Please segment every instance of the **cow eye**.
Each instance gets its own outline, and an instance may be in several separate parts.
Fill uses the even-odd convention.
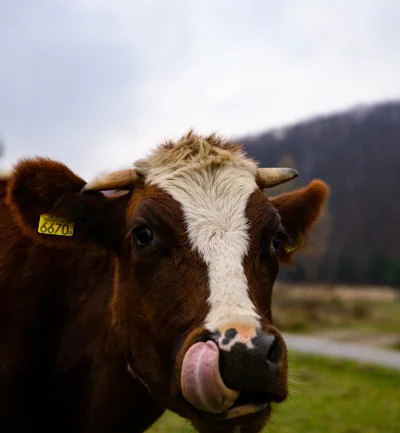
[[[147,227],[142,225],[137,227],[133,229],[133,236],[136,243],[136,244],[141,245],[147,244],[147,243],[151,242],[153,238],[153,234],[151,230]]]
[[[275,255],[276,255],[280,252],[279,251],[281,244],[281,238],[280,233],[276,233],[273,237],[272,242],[272,250]]]

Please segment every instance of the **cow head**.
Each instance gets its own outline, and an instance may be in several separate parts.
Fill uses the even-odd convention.
[[[289,180],[298,174],[292,169],[261,169],[235,145],[223,141],[216,136],[202,137],[190,133],[177,142],[169,142],[153,151],[148,157],[137,162],[134,169],[110,174],[86,184],[61,164],[42,159],[23,161],[17,166],[10,182],[8,200],[16,218],[27,234],[50,246],[66,248],[94,244],[113,252],[116,258],[114,297],[112,303],[112,325],[124,351],[128,367],[135,379],[145,384],[153,396],[164,406],[191,420],[199,431],[233,431],[235,426],[242,425],[242,432],[258,432],[268,419],[272,402],[281,402],[287,398],[287,358],[284,340],[272,323],[271,306],[272,288],[281,262],[290,262],[294,251],[304,242],[309,229],[318,217],[328,194],[328,187],[321,181],[314,181],[305,188],[269,199],[262,190]],[[70,238],[37,234],[37,224],[41,213],[49,213],[75,222],[75,234]],[[107,190],[126,190],[119,194],[103,194]]]

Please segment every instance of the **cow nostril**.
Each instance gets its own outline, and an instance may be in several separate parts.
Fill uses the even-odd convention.
[[[275,336],[274,339],[269,348],[267,356],[267,360],[273,363],[277,363],[280,359],[282,355],[282,346],[279,338]]]

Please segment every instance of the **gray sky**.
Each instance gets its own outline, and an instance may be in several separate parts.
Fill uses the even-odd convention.
[[[0,2],[0,135],[6,144],[5,166],[9,167],[22,156],[42,155],[61,160],[86,179],[104,171],[128,166],[156,143],[164,139],[177,137],[193,126],[201,133],[216,131],[228,136],[253,133],[320,114],[359,104],[400,97],[400,1],[396,0],[167,0],[12,0]]]

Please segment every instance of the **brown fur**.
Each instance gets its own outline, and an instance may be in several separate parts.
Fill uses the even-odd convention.
[[[207,270],[203,261],[190,247],[180,207],[169,195],[141,181],[134,192],[121,196],[106,196],[100,193],[80,193],[85,182],[60,163],[41,158],[20,161],[9,180],[0,180],[0,427],[2,432],[131,433],[144,431],[168,408],[190,419],[200,432],[232,432],[236,421],[218,422],[211,416],[199,412],[183,399],[180,389],[180,364],[186,350],[205,333],[202,324],[207,311]],[[244,263],[251,297],[258,310],[263,313],[263,326],[278,336],[279,332],[272,327],[271,302],[272,285],[278,271],[278,258],[267,254],[264,246],[269,245],[274,231],[282,224],[290,237],[303,236],[318,216],[327,194],[326,184],[317,181],[305,189],[268,201],[260,190],[255,192],[249,201],[247,215],[251,223],[251,247]],[[39,218],[45,212],[74,221],[76,231],[71,238],[37,233]],[[132,242],[131,228],[144,221],[154,230],[155,243],[139,249]],[[269,415],[265,412],[240,421],[248,425],[242,433],[259,432]],[[277,401],[286,398],[287,385],[283,374],[277,386]]]

